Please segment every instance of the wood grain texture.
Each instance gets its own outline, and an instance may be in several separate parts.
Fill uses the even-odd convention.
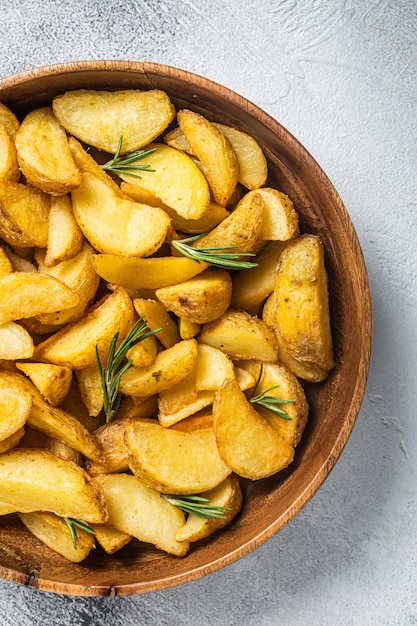
[[[147,63],[100,61],[50,66],[0,80],[0,100],[7,104],[20,116],[30,109],[47,104],[56,93],[75,88],[158,88],[167,91],[177,108],[189,107],[212,120],[234,126],[255,136],[262,147],[268,160],[269,176],[267,183],[290,196],[299,214],[302,231],[319,235],[324,242],[329,279],[330,302],[336,366],[327,380],[317,385],[305,385],[311,408],[309,422],[290,468],[274,477],[257,482],[243,481],[244,511],[227,530],[205,542],[196,545],[184,559],[176,558],[137,543],[128,545],[114,556],[108,556],[97,550],[81,565],[72,564],[42,545],[24,529],[14,516],[0,517],[0,575],[5,579],[41,589],[66,594],[89,595],[125,595],[152,591],[181,584],[215,571],[242,557],[263,543],[289,522],[312,497],[334,466],[349,437],[362,401],[369,366],[371,345],[371,302],[366,268],[354,228],[339,196],[326,176],[308,152],[277,122],[257,107],[235,93],[202,77],[170,67]]]

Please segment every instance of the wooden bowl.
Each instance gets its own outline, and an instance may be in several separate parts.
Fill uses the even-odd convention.
[[[302,231],[318,234],[324,242],[329,280],[331,314],[336,362],[336,367],[324,383],[304,386],[311,406],[309,421],[293,462],[288,469],[271,478],[255,482],[243,481],[244,505],[242,514],[224,531],[194,546],[186,558],[177,558],[134,541],[112,557],[98,549],[81,565],[72,564],[46,547],[26,531],[15,516],[0,517],[0,576],[8,580],[56,593],[83,595],[122,595],[144,593],[185,583],[220,569],[251,552],[284,527],[312,497],[333,468],[349,437],[363,398],[370,358],[371,336],[371,303],[366,269],[358,240],[350,219],[335,189],[313,158],[288,131],[264,112],[237,94],[209,80],[185,71],[151,63],[112,61],[89,61],[55,65],[29,71],[0,80],[0,99],[20,117],[29,110],[49,103],[56,93],[81,88],[104,89],[133,88],[166,90],[177,108],[191,108],[210,119],[237,127],[255,136],[262,147],[269,162],[269,178],[267,184],[287,193],[292,199],[299,214]]]

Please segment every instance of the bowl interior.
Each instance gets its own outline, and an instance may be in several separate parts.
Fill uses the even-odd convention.
[[[194,546],[185,558],[179,559],[135,541],[111,557],[98,550],[81,565],[72,564],[47,548],[25,530],[14,515],[0,518],[0,577],[49,591],[85,595],[115,595],[147,592],[187,582],[216,570],[238,559],[262,544],[293,518],[318,489],[335,464],[351,432],[363,397],[370,358],[371,330],[371,308],[367,274],[357,237],[346,211],[335,189],[312,157],[291,134],[264,112],[235,93],[206,79],[175,68],[148,63],[101,61],[63,64],[29,71],[0,81],[0,99],[21,117],[29,110],[48,103],[55,94],[77,88],[112,89],[129,88],[166,90],[177,108],[191,108],[211,120],[234,126],[255,136],[265,152],[269,167],[268,184],[290,195],[300,216],[301,231],[319,235],[324,242],[329,280],[330,302],[336,366],[325,383],[305,386],[310,408],[309,422],[296,452],[295,460],[287,470],[271,478],[255,482],[243,481],[244,505],[242,514],[224,531]]]

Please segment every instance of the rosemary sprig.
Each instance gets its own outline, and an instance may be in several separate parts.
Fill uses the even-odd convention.
[[[263,371],[263,364],[261,364],[259,374],[251,396],[249,400],[252,404],[256,404],[270,411],[276,415],[286,420],[291,421],[292,419],[285,410],[278,405],[294,403],[294,400],[287,400],[279,398],[275,396],[269,395],[275,389],[279,388],[279,385],[272,386],[258,395],[254,395],[257,389],[261,379]]]
[[[237,248],[237,246],[215,247],[196,248],[188,245],[188,243],[193,242],[205,236],[208,233],[203,233],[194,236],[179,240],[171,240],[173,247],[185,256],[192,259],[198,263],[202,261],[214,266],[235,270],[248,269],[258,266],[258,264],[252,262],[239,260],[244,257],[256,255],[253,253],[226,252]]]
[[[104,400],[103,406],[106,417],[106,423],[111,422],[120,405],[121,397],[119,390],[121,377],[124,373],[133,363],[129,360],[122,365],[128,351],[131,348],[148,337],[160,331],[162,329],[149,330],[143,317],[140,317],[117,349],[115,349],[119,335],[118,331],[114,336],[110,344],[106,367],[102,367],[99,356],[98,347],[96,344],[96,358],[102,384]]]
[[[74,518],[64,517],[64,520],[68,527],[71,537],[73,545],[75,550],[77,550],[77,539],[79,538],[78,529],[80,529],[90,534],[95,535],[95,531],[89,527],[88,523],[82,520],[79,520]]]
[[[218,518],[223,519],[228,517],[226,511],[231,511],[230,507],[217,506],[208,504],[210,499],[198,495],[176,496],[165,494],[161,494],[161,496],[168,500],[172,504],[187,513],[192,514],[205,519],[209,519]]]
[[[153,172],[156,170],[150,169],[150,165],[141,165],[134,163],[134,162],[143,158],[155,152],[158,148],[154,148],[149,150],[138,150],[121,156],[120,154],[123,142],[123,135],[120,136],[117,148],[113,158],[101,166],[103,170],[111,171],[117,174],[123,174],[140,179],[142,177],[134,171],[146,171]]]

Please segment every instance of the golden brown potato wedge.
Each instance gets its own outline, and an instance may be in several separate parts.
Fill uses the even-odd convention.
[[[269,397],[292,401],[278,406],[286,412],[287,420],[257,403],[253,405],[256,410],[280,435],[284,440],[294,447],[298,445],[307,422],[309,409],[304,390],[296,377],[284,365],[276,363],[262,363],[258,361],[241,362],[240,366],[250,372],[257,382],[256,388],[252,392],[253,397],[263,394]]]
[[[176,315],[195,323],[203,324],[214,320],[221,316],[229,307],[232,291],[232,281],[229,272],[223,269],[210,268],[197,276],[181,283],[156,290],[156,295],[168,311],[172,311]]]
[[[194,153],[201,163],[215,201],[219,205],[225,207],[233,193],[237,184],[239,175],[239,167],[236,155],[229,141],[224,134],[203,116],[187,109],[183,109],[177,113],[178,123]]]
[[[19,431],[25,426],[32,407],[32,398],[30,393],[15,386],[10,378],[0,376],[0,442],[5,440]]]
[[[93,481],[98,485],[104,494],[109,512],[109,518],[108,523],[116,529],[134,537],[140,541],[153,544],[158,548],[176,556],[183,556],[188,552],[189,546],[188,542],[176,542],[175,535],[185,522],[185,517],[182,511],[168,502],[159,492],[149,487],[135,477],[127,474],[98,475]]]
[[[312,235],[303,235],[288,244],[279,260],[275,277],[276,318],[276,328],[285,349],[292,357],[309,365],[330,370],[334,365],[329,308],[327,274],[324,262],[324,248],[320,239]]]
[[[1,501],[13,508],[17,512],[32,512],[41,510],[52,512],[61,517],[70,517],[83,520],[89,523],[106,523],[108,516],[104,499],[101,491],[84,470],[73,463],[64,460],[45,450],[37,449],[19,449],[5,453],[0,456],[0,482],[2,486]]]
[[[233,212],[208,234],[197,241],[194,248],[217,247],[230,248],[230,252],[243,253],[252,253],[256,252],[259,246],[262,225],[264,206],[261,196],[255,191],[251,195],[247,194],[240,200]]]
[[[72,208],[70,195],[64,195],[51,198],[51,208],[49,218],[49,225],[47,251],[45,258],[45,266],[52,267],[63,261],[66,261],[74,257],[81,251],[83,243],[83,235],[74,217]]]
[[[159,202],[169,207],[181,217],[187,219],[200,219],[209,207],[210,199],[209,188],[205,177],[189,156],[164,144],[158,143],[149,144],[146,149],[156,149],[156,151],[146,157],[146,164],[150,165],[150,170],[140,172],[141,179],[132,178],[126,174],[121,174],[121,178],[130,185],[131,190],[133,185],[143,192],[148,194],[153,200],[153,204],[159,206]]]
[[[158,344],[155,335],[152,335],[147,337],[131,348],[130,348],[126,354],[126,358],[131,361],[134,366],[139,368],[142,367],[148,367],[152,365],[156,358],[158,350]]]
[[[122,398],[118,411],[112,421],[117,421],[126,419],[147,418],[156,417],[157,413],[157,401],[156,396],[144,397],[145,398],[130,396],[126,396]]]
[[[97,417],[90,416],[87,408],[82,400],[77,379],[73,376],[69,390],[60,407],[69,414],[76,416],[78,421],[84,426],[87,431],[91,433],[104,423],[105,415],[100,413]]]
[[[0,442],[0,454],[16,448],[20,443],[25,434],[25,428],[22,427],[17,431],[5,439]]]
[[[16,363],[17,368],[25,374],[33,383],[47,402],[53,406],[59,406],[68,392],[72,378],[72,370],[68,367],[46,363],[38,363],[29,362],[25,363]]]
[[[90,302],[94,299],[99,285],[99,277],[92,266],[93,252],[92,248],[86,243],[84,243],[79,253],[72,258],[49,267],[46,264],[45,250],[36,249],[34,255],[38,265],[38,271],[43,274],[54,276],[70,287],[79,299],[77,304],[73,307],[67,308],[51,313],[44,313],[39,315],[38,319],[41,324],[47,326],[59,326],[76,321],[81,318]]]
[[[233,359],[255,359],[271,362],[276,362],[278,357],[275,347],[273,334],[263,321],[245,311],[229,310],[220,318],[203,326],[198,338],[199,342],[210,345],[223,351]]]
[[[93,535],[77,528],[77,535],[76,546],[75,548],[67,525],[63,519],[52,513],[38,511],[31,513],[20,513],[19,518],[24,525],[30,532],[47,546],[70,561],[76,563],[81,563],[95,546],[95,541]]]
[[[42,447],[47,450],[60,457],[64,459],[72,462],[79,466],[83,466],[83,457],[81,453],[62,441],[53,437],[47,437]]]
[[[159,353],[153,365],[146,368],[139,368],[131,367],[122,375],[120,383],[120,391],[124,394],[142,397],[151,396],[171,387],[180,382],[191,372],[195,365],[197,357],[197,343],[195,339],[181,341],[169,348]]]
[[[235,474],[231,474],[219,485],[213,489],[199,494],[208,499],[207,505],[225,508],[224,517],[220,518],[212,518],[206,519],[193,514],[189,515],[185,524],[176,534],[176,540],[194,542],[205,538],[229,524],[236,516],[242,508],[243,497],[239,479]]]
[[[122,548],[130,542],[132,538],[132,536],[122,531],[116,529],[106,524],[93,524],[89,526],[94,532],[97,543],[109,554],[113,554],[117,551]]]
[[[220,455],[225,463],[230,469],[241,477],[256,480],[270,476],[287,467],[293,459],[294,453],[294,448],[282,438],[278,432],[264,420],[248,401],[235,380],[227,380],[216,394],[213,406],[213,422],[217,445]]]
[[[132,301],[122,287],[104,297],[100,302],[93,306],[85,317],[78,321],[67,325],[62,329],[35,347],[35,358],[40,361],[45,361],[69,367],[74,370],[89,367],[96,364],[96,345],[98,350],[100,359],[104,362],[107,357],[109,346],[116,332],[119,332],[119,342],[125,337],[133,324],[134,312]]]
[[[164,131],[175,116],[175,110],[166,93],[158,90],[141,91],[137,90],[99,91],[82,89],[67,92],[57,96],[53,99],[52,106],[55,114],[62,126],[70,133],[82,141],[99,149],[112,154],[116,152],[120,137],[123,137],[122,153],[132,152],[145,146]]]
[[[4,248],[0,246],[0,277],[13,271],[13,268],[11,262],[8,257]]]
[[[96,254],[93,259],[93,266],[98,275],[108,282],[132,289],[156,289],[182,282],[202,272],[208,267],[207,263],[198,263],[187,257],[160,257],[150,258],[126,257],[108,254]]]
[[[34,352],[34,344],[31,335],[20,325],[14,322],[6,322],[0,326],[0,359],[14,360],[30,358]]]
[[[0,292],[2,296],[0,303],[0,324],[45,313],[49,313],[74,306],[78,303],[79,298],[75,292],[57,278],[49,275],[31,272],[13,272],[0,277]]]
[[[75,218],[85,237],[98,252],[131,256],[148,256],[154,253],[163,243],[171,223],[169,216],[160,207],[153,207],[128,199],[123,198],[93,173],[84,172],[82,184],[72,192],[72,205]]]
[[[24,254],[24,250],[30,251],[30,256],[32,256],[33,248],[29,248],[19,249],[15,246],[13,251],[8,245],[4,244],[3,250],[9,261],[12,267],[12,271],[17,272],[37,272],[37,268]],[[8,271],[3,273],[9,273]]]
[[[0,178],[0,206],[2,218],[0,225],[0,236],[9,244],[23,247],[30,246],[46,247],[48,239],[50,197],[42,191],[17,182],[8,181]]]
[[[129,465],[134,474],[151,487],[165,493],[184,494],[200,493],[213,488],[222,482],[231,472],[220,457],[217,447],[213,431],[202,430],[191,433],[165,428],[156,423],[134,420],[126,424],[125,440],[129,451]]]
[[[89,474],[93,476],[100,474],[108,474],[124,472],[129,470],[128,450],[125,443],[125,434],[127,419],[119,419],[105,424],[96,430],[94,434],[101,447],[103,454],[102,460],[98,462],[87,460],[85,466]]]
[[[18,182],[20,178],[21,174],[17,157],[16,149],[12,139],[4,127],[0,125],[0,178],[10,181]]]
[[[198,334],[201,329],[201,324],[195,323],[183,318],[179,317],[178,322],[178,326],[181,339],[190,339],[194,337]]]
[[[256,191],[261,195],[264,202],[264,215],[261,233],[262,240],[271,240],[286,241],[298,235],[299,233],[298,215],[290,198],[285,194],[272,188],[263,188]]]
[[[224,352],[219,349],[209,345],[200,343],[198,346],[198,353],[196,367],[196,391],[207,390],[219,390],[226,378],[235,378],[235,374],[233,362]]]
[[[97,364],[89,367],[77,370],[75,372],[82,399],[88,410],[90,416],[96,417],[102,409],[104,400],[101,376],[97,366]]]
[[[253,260],[257,265],[257,267],[242,270],[234,274],[233,279],[233,289],[231,301],[231,307],[235,309],[242,309],[252,314],[258,314],[262,304],[274,289],[275,272],[279,257],[286,245],[286,242],[273,241],[266,245],[256,256]]]
[[[19,121],[15,114],[4,104],[0,102],[0,125],[4,127],[12,139],[14,140],[16,134],[19,127]]]
[[[139,316],[143,318],[150,330],[162,329],[155,335],[165,348],[170,348],[180,341],[179,331],[177,325],[162,304],[156,300],[141,298],[135,298],[133,302],[135,309]]]
[[[81,174],[74,161],[69,148],[66,133],[55,117],[51,107],[42,107],[29,112],[21,123],[16,135],[15,142],[19,164],[22,171],[29,183],[35,187],[47,193],[54,195],[64,195],[81,184],[82,179]]]

